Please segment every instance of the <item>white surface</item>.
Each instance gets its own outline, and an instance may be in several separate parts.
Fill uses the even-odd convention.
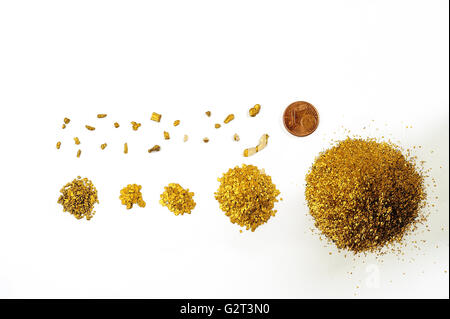
[[[1,145],[0,297],[173,297],[335,298],[448,297],[449,133],[448,1],[160,1],[156,4],[144,1],[1,1],[0,6],[0,118]],[[404,146],[423,145],[414,153],[430,167],[438,185],[429,189],[433,207],[426,232],[422,226],[413,239],[427,240],[416,249],[406,249],[404,256],[346,258],[312,232],[304,198],[304,177],[315,156],[335,139],[345,136],[344,127],[353,133],[390,137]],[[216,179],[231,166],[249,162],[267,170],[282,193],[277,216],[256,231],[239,234],[239,226],[229,223],[212,195],[218,186]],[[56,203],[61,186],[79,175],[91,178],[99,192],[100,204],[92,221],[75,220]],[[307,100],[319,109],[321,122],[317,131],[307,138],[295,138],[284,131],[280,116],[287,105],[296,100]],[[177,182],[195,192],[196,208],[191,215],[175,216],[158,203],[159,195],[169,182]],[[129,183],[141,183],[147,207],[127,211],[118,200],[120,188]],[[270,134],[269,148],[246,160],[240,155],[245,147],[254,146],[263,133]],[[237,119],[217,130],[212,126],[233,111]],[[245,112],[256,103],[263,105],[261,114],[250,119]],[[148,120],[153,110],[164,114],[160,125]],[[79,136],[83,153],[78,160],[72,137]],[[157,143],[163,147],[160,153],[148,154],[147,149]],[[65,116],[73,119],[66,130],[59,129]],[[131,131],[131,120],[143,123],[138,132]],[[171,141],[162,141],[163,128],[171,132]],[[129,155],[121,153],[124,141],[129,142]],[[94,133],[84,129],[85,123],[98,127]],[[239,144],[230,140],[236,131],[241,137]],[[108,113],[107,119],[97,120],[96,113]],[[170,126],[174,119],[182,120],[178,128]],[[191,138],[185,145],[181,140],[185,133]],[[107,141],[108,148],[101,152],[99,145]],[[54,149],[57,140],[62,140],[61,150]],[[115,130],[111,124],[117,120],[122,126]],[[211,139],[208,145],[201,141],[205,135]],[[212,110],[212,118],[205,117],[205,110]]]

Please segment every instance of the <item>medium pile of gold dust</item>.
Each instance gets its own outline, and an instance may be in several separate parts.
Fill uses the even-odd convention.
[[[310,212],[314,219],[317,228],[340,249],[347,249],[355,253],[366,252],[380,252],[383,247],[395,242],[400,242],[403,237],[419,220],[420,209],[423,207],[426,194],[424,189],[423,176],[417,169],[413,161],[404,156],[397,146],[384,142],[378,142],[373,139],[357,139],[347,138],[319,155],[312,166],[306,177],[306,188],[305,193]]]
[[[127,210],[132,208],[134,204],[138,204],[139,207],[145,207],[146,203],[143,199],[141,191],[142,187],[141,185],[133,184],[129,184],[120,191],[120,193],[119,200],[120,198],[122,204],[126,206]]]
[[[95,203],[99,203],[98,198],[97,191],[91,181],[86,178],[82,178],[79,176],[71,182],[67,183],[60,191],[61,194],[57,202],[62,205],[64,212],[68,212],[78,219],[82,219],[85,216],[88,221],[94,216],[95,212],[93,209]]]
[[[190,214],[193,209],[195,208],[196,204],[193,199],[194,193],[189,191],[189,189],[185,189],[180,185],[176,183],[171,183],[164,188],[164,192],[160,196],[160,204],[168,208],[172,212],[176,215],[182,215],[185,213]]]
[[[219,179],[220,185],[215,195],[216,200],[220,203],[220,207],[230,219],[230,221],[253,231],[259,226],[267,222],[277,212],[274,208],[274,203],[278,201],[277,197],[280,193],[272,182],[271,177],[260,170],[256,166],[243,164],[242,167],[237,166],[229,170]]]

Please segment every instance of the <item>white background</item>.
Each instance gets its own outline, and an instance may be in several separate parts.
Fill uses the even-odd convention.
[[[1,156],[0,179],[0,297],[89,297],[213,298],[220,297],[310,298],[327,297],[335,298],[448,297],[449,142],[448,1],[205,1],[0,1],[0,109]],[[430,221],[407,239],[403,255],[353,257],[337,250],[314,234],[304,198],[304,176],[317,154],[347,134],[346,128],[353,134],[389,138],[407,148],[421,145],[413,151],[430,168],[437,185],[429,181]],[[230,223],[214,198],[218,177],[230,167],[248,162],[266,170],[282,193],[277,215],[254,232],[239,232],[239,226]],[[76,220],[56,203],[60,188],[78,175],[89,177],[98,189],[100,202],[92,221]],[[280,118],[285,107],[296,100],[307,100],[320,111],[320,126],[313,135],[303,138],[292,137],[284,129]],[[159,195],[169,182],[177,182],[195,192],[197,206],[191,215],[175,216],[158,203]],[[128,183],[141,183],[147,207],[127,211],[118,199],[120,189]],[[268,148],[247,160],[240,155],[245,147],[254,146],[263,132],[270,135]],[[223,120],[228,113],[235,113],[236,120],[216,131],[212,125]],[[263,107],[257,118],[249,118],[246,111],[257,102]],[[76,159],[75,135],[81,139],[82,158]],[[163,113],[161,124],[149,120],[152,111]],[[148,154],[146,149],[160,143],[161,153]],[[60,128],[65,115],[73,120],[65,131]],[[130,120],[143,123],[138,132],[131,130]],[[162,139],[163,128],[172,134],[170,142]],[[123,142],[129,142],[129,155],[122,154]],[[85,123],[98,127],[94,133],[84,129]],[[235,132],[242,136],[239,144],[231,140]],[[96,113],[108,113],[107,119],[97,120]],[[179,128],[170,126],[175,119],[182,120]],[[101,152],[99,145],[107,141],[108,148]],[[191,137],[187,143],[181,142],[184,133]],[[120,129],[112,128],[113,121],[120,121]],[[63,142],[59,151],[54,147],[58,140]],[[202,142],[204,136],[210,137],[209,145]],[[211,109],[211,119],[203,114]]]

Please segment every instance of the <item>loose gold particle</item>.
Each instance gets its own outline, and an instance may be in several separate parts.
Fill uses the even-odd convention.
[[[97,114],[97,118],[103,118],[107,117],[107,114]]]
[[[259,144],[255,147],[245,149],[243,155],[244,157],[248,157],[253,155],[265,148],[267,146],[269,135],[267,134],[263,134],[260,139],[259,142]]]
[[[85,126],[88,130],[92,131],[96,130],[94,129],[96,128],[88,125],[85,125]]]
[[[120,191],[120,195],[119,197],[121,201],[122,205],[126,205],[127,210],[132,208],[134,204],[138,204],[138,206],[143,207],[147,206],[146,205],[145,201],[143,200],[141,191],[142,187],[141,185],[133,184],[129,184]]]
[[[94,215],[96,211],[93,211],[95,203],[99,203],[98,198],[97,191],[91,181],[86,178],[81,179],[79,176],[71,182],[66,184],[60,191],[61,194],[57,202],[63,206],[63,211],[68,212],[78,219],[81,219],[85,217],[89,221]]]
[[[256,104],[254,107],[250,108],[249,113],[249,114],[251,117],[255,117],[260,111],[261,107],[260,104]]]
[[[74,137],[74,141],[76,145],[79,145],[80,143],[80,141],[78,137]]]
[[[175,127],[179,125],[180,124],[180,120],[175,120],[173,124],[174,127],[175,125]]]
[[[386,142],[378,142],[372,139],[357,139],[347,138],[318,156],[307,175],[305,193],[310,212],[314,219],[316,227],[340,249],[347,249],[356,253],[370,251],[379,252],[384,246],[396,242],[400,242],[406,232],[413,230],[416,222],[423,221],[418,212],[423,206],[426,195],[424,189],[422,173],[418,172],[413,161],[404,156],[398,147]]]
[[[154,145],[153,147],[148,150],[148,154],[149,153],[161,151],[159,150],[161,149],[159,145]]]
[[[120,126],[118,122],[115,122],[114,125],[115,128],[119,128],[119,126]]]
[[[230,219],[230,221],[244,227],[248,230],[254,231],[259,226],[267,222],[271,216],[275,216],[274,204],[278,201],[277,197],[280,193],[272,182],[271,177],[260,170],[256,166],[243,164],[242,167],[237,166],[225,173],[217,180],[221,183],[214,197],[219,203],[221,208]]]
[[[80,158],[81,152],[80,148],[77,152],[77,156],[76,154],[77,158]]]
[[[107,143],[103,143],[105,144],[101,144],[101,146],[100,146],[103,151],[107,146]]]
[[[126,143],[124,143],[124,153],[127,154],[128,152],[128,144]]]
[[[216,123],[215,126],[216,129],[220,128],[222,126],[220,124]]]
[[[238,134],[234,134],[233,136],[233,140],[236,141],[240,141],[240,138]]]
[[[234,114],[230,114],[225,118],[224,123],[226,124],[230,122],[234,119]]]
[[[168,186],[164,187],[164,192],[160,196],[160,204],[168,208],[172,212],[176,215],[182,215],[185,213],[190,214],[193,209],[195,208],[196,204],[193,199],[194,193],[189,191],[189,189],[185,189],[177,183],[170,183]]]
[[[203,142],[206,143],[210,142],[209,141],[209,138],[205,137],[204,139],[203,137]]]
[[[211,112],[210,111],[206,111],[205,113],[209,118],[211,116]]]
[[[138,129],[141,125],[141,123],[138,123],[134,121],[131,122],[132,128],[134,131],[137,131]]]
[[[160,122],[161,118],[161,114],[159,114],[155,112],[153,112],[151,117],[151,121],[152,120],[156,122]]]
[[[70,119],[66,117],[65,119],[64,117],[64,122],[66,125],[70,123]]]
[[[61,143],[59,140],[56,144],[56,148],[59,149],[60,149]]]
[[[66,124],[62,124],[62,129],[65,129],[66,128]]]
[[[170,138],[170,134],[168,132],[164,131],[164,138],[165,140],[169,140]]]
[[[185,142],[189,141],[188,140],[188,135],[184,135],[183,140]]]

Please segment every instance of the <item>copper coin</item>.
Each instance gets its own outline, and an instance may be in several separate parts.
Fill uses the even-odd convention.
[[[293,135],[303,137],[309,135],[315,131],[318,126],[319,122],[319,116],[317,111],[315,107],[311,104],[307,102],[302,101],[298,101],[291,104],[287,107],[283,115],[283,120],[285,128]]]

